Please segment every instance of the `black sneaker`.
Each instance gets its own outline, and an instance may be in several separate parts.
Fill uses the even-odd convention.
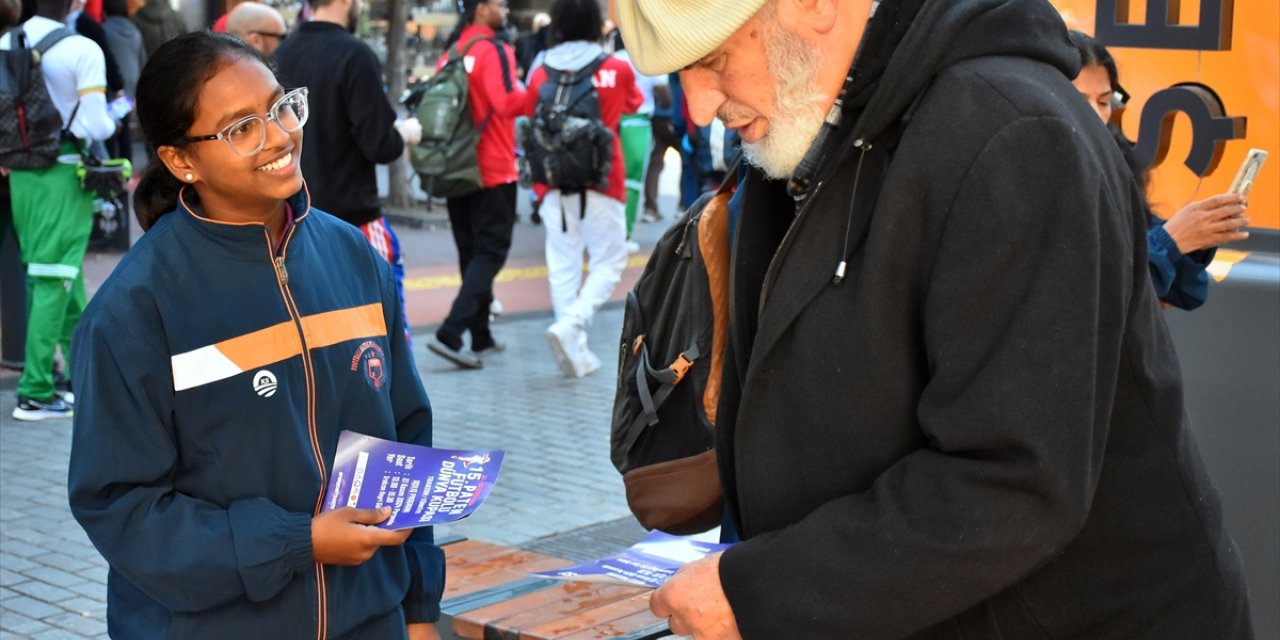
[[[478,369],[483,368],[483,363],[477,354],[470,349],[463,347],[455,349],[443,343],[438,338],[433,336],[427,343],[427,349],[462,368],[469,369]]]
[[[20,421],[38,421],[69,418],[73,416],[73,410],[72,406],[56,396],[44,401],[23,396],[19,396],[18,403],[12,414],[13,418]]]

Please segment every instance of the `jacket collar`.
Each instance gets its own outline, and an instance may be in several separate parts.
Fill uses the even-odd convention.
[[[215,220],[204,215],[191,189],[185,187],[180,191],[178,206],[174,213],[216,244],[228,250],[234,258],[253,260],[271,259],[274,249],[269,242],[265,223],[255,221],[233,222]],[[294,233],[301,231],[301,226],[311,213],[311,205],[309,191],[304,180],[303,189],[286,199],[293,212],[293,225]],[[292,235],[287,227],[281,253],[287,252],[288,242]]]

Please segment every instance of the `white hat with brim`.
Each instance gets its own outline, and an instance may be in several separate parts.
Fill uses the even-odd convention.
[[[646,75],[657,75],[682,69],[704,58],[727,40],[764,6],[768,0],[617,0],[616,9],[618,24],[631,59],[638,69]]]

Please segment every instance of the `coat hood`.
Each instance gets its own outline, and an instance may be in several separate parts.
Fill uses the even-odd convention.
[[[558,45],[548,50],[545,55],[544,64],[550,68],[562,71],[576,71],[588,65],[604,52],[603,48],[597,43],[585,41],[570,41]]]
[[[1068,39],[1066,27],[1057,11],[1045,0],[881,0],[862,44],[853,69],[853,83],[845,103],[846,115],[857,115],[852,131],[858,138],[874,138],[904,113],[941,70],[969,59],[990,56],[1016,56],[1042,61],[1059,69],[1069,78],[1074,78],[1080,67],[1079,55]],[[877,28],[872,28],[877,19],[883,23]]]

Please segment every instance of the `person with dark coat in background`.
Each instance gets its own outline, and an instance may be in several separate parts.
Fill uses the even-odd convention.
[[[648,74],[679,70],[694,123],[707,126],[715,116],[740,133],[750,167],[732,245],[729,329],[715,437],[725,503],[742,541],[720,554],[690,563],[653,594],[650,608],[677,634],[706,639],[1230,639],[1252,638],[1242,561],[1222,522],[1220,502],[1189,430],[1178,361],[1148,273],[1143,200],[1108,130],[1070,84],[1081,64],[1058,12],[1044,0],[618,0],[619,22],[637,67]]]
[[[283,81],[292,86],[309,87],[314,113],[306,131],[312,142],[311,151],[300,158],[314,204],[359,228],[372,247],[394,268],[402,304],[404,268],[398,237],[383,214],[377,188],[376,165],[392,163],[420,140],[421,128],[416,118],[399,119],[387,99],[381,65],[371,48],[353,35],[358,20],[360,0],[312,0],[312,19],[300,25],[296,33],[280,43],[274,54]],[[411,336],[406,318],[403,328],[406,336]]]
[[[136,98],[137,92],[137,83],[146,60],[146,51],[142,35],[135,24],[129,20],[127,13],[127,0],[103,0],[104,16],[102,27],[106,35],[108,47],[119,71],[123,88],[128,96]]]
[[[190,30],[183,17],[171,7],[168,0],[146,0],[145,4],[141,7],[130,17],[142,35],[146,54],[148,58],[153,54],[158,47],[169,40]]]

